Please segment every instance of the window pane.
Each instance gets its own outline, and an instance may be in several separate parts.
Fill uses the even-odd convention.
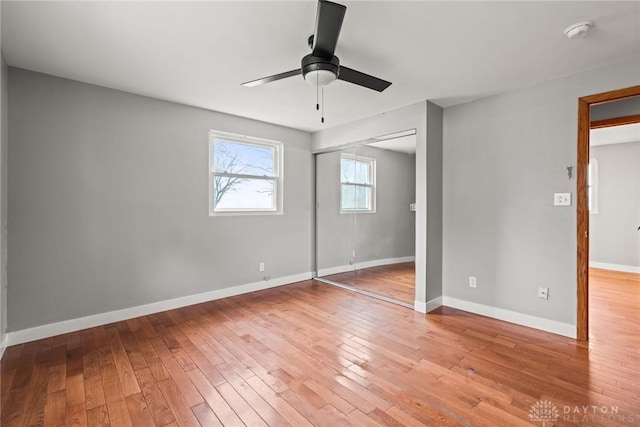
[[[213,171],[218,172],[234,174],[239,174],[265,176],[274,177],[274,159],[275,150],[271,147],[253,145],[216,139],[214,142],[213,163]]]
[[[371,188],[369,187],[355,187],[355,209],[371,210],[371,200],[370,196]]]
[[[341,205],[341,210],[353,210],[355,205],[355,191],[353,185],[342,184]]]
[[[341,158],[341,182],[347,183],[370,184],[370,162],[366,161],[361,161],[349,158]]]
[[[342,184],[342,200],[341,207],[343,211],[354,210],[372,210],[371,201],[371,187],[366,187],[347,184]]]
[[[341,182],[347,182],[352,183],[355,179],[355,159],[341,158]]]
[[[264,179],[243,179],[232,177],[214,176],[214,209],[218,210],[237,209],[275,209],[275,181]]]
[[[352,182],[356,183],[365,184],[369,184],[369,162],[357,161],[355,163],[355,178]]]

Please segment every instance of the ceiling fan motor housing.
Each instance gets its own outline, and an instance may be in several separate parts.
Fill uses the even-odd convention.
[[[343,81],[380,92],[384,91],[392,83],[365,73],[340,65],[339,59],[334,54],[346,10],[346,6],[335,3],[329,0],[318,0],[317,4],[316,25],[314,33],[307,40],[311,53],[302,58],[301,68],[242,83],[242,85],[251,87],[292,77],[302,75],[305,81],[318,89],[330,84],[338,79]]]
[[[301,66],[302,74],[306,81],[307,80],[307,76],[310,72],[327,71],[335,75],[334,81],[338,77],[340,65],[338,57],[334,56],[330,59],[316,56],[309,54],[302,58]],[[315,81],[309,81],[309,83],[315,84]]]

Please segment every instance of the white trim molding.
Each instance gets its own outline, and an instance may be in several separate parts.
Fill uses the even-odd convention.
[[[343,266],[338,266],[319,269],[317,271],[316,277],[320,278],[325,276],[342,273],[351,271],[355,270],[355,269],[354,265],[341,265]]]
[[[443,302],[443,297],[438,297],[426,302],[423,302],[415,300],[414,303],[414,310],[421,313],[428,313],[438,308],[443,305],[442,300]]]
[[[201,303],[281,286],[311,279],[312,273],[306,272],[298,274],[226,288],[211,291],[143,305],[113,311],[34,327],[7,333],[3,347],[19,344],[58,335],[147,315]]]
[[[443,305],[449,307],[492,318],[536,329],[571,338],[576,339],[577,335],[576,326],[569,324],[530,315],[499,308],[476,303],[447,296],[443,296],[442,301]]]
[[[7,347],[8,347],[8,335],[5,334],[5,335],[1,342],[0,343],[0,360],[1,360]]]
[[[640,273],[640,266],[632,266],[616,264],[609,263],[593,262],[589,261],[589,267],[594,268],[623,272],[632,273]]]
[[[404,257],[390,258],[368,261],[361,262],[355,264],[355,269],[357,270],[374,267],[394,264],[411,262],[415,262],[415,256],[408,256]]]
[[[408,256],[404,257],[390,258],[360,262],[353,265],[345,265],[325,268],[317,270],[317,277],[321,277],[329,275],[342,273],[350,271],[380,266],[410,262],[415,262],[415,256]]]

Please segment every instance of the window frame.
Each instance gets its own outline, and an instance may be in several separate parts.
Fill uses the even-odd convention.
[[[594,158],[590,158],[587,167],[587,209],[589,214],[598,214],[598,160]]]
[[[341,153],[340,156],[339,178],[340,190],[340,213],[343,214],[368,213],[376,213],[376,203],[377,198],[376,189],[377,189],[376,182],[376,159],[368,157],[360,156],[350,153]],[[350,185],[356,187],[370,188],[371,196],[370,207],[366,209],[343,209],[343,185]],[[344,182],[342,180],[342,161],[344,158],[358,162],[368,163],[369,167],[368,173],[369,177],[367,184]]]
[[[212,130],[209,133],[209,157],[208,162],[209,168],[209,216],[237,216],[260,215],[283,215],[284,183],[284,146],[283,142],[236,134]],[[216,176],[234,177],[269,181],[273,182],[274,195],[273,208],[217,208],[214,206],[216,189],[214,180]],[[274,150],[273,163],[273,176],[258,175],[252,174],[238,174],[214,171],[215,159],[215,151],[214,147],[217,140],[227,142],[264,148],[265,147],[270,148]]]

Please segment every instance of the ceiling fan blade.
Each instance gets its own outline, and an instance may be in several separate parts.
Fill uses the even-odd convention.
[[[314,56],[326,58],[332,58],[334,54],[341,28],[346,10],[346,6],[335,3],[325,0],[319,0],[318,4],[316,20],[316,26],[314,34],[312,50]]]
[[[338,77],[339,80],[342,80],[374,90],[381,92],[388,88],[392,83],[375,77],[343,66],[340,66]]]
[[[279,80],[298,75],[301,75],[301,69],[297,69],[266,77],[251,81],[240,84],[247,87],[252,87]]]

